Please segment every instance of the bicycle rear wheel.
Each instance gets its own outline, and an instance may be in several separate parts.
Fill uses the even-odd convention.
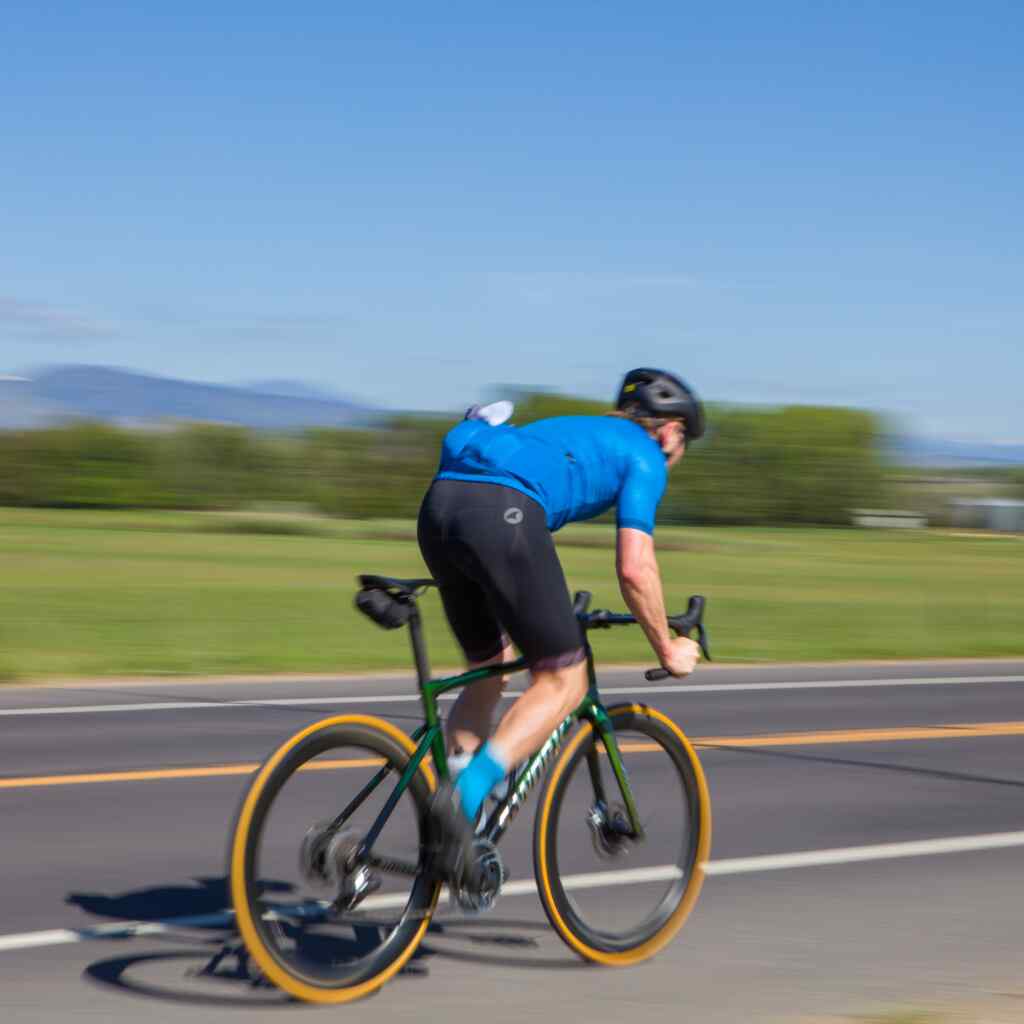
[[[541,900],[551,924],[566,943],[583,958],[611,966],[637,963],[663,948],[680,929],[698,897],[710,848],[710,799],[700,763],[681,730],[662,713],[637,703],[607,708],[644,832],[643,839],[632,838],[621,792],[600,736],[591,724],[584,721],[555,761],[541,797],[534,830],[535,873]]]
[[[255,776],[238,812],[230,852],[230,885],[238,926],[248,951],[269,980],[298,999],[320,1003],[343,1003],[376,990],[404,966],[425,934],[440,891],[440,883],[425,870],[429,801],[435,784],[429,768],[421,764],[373,844],[374,864],[357,863],[353,856],[394,789],[415,748],[408,736],[384,720],[353,714],[320,721],[293,736],[268,758]]]

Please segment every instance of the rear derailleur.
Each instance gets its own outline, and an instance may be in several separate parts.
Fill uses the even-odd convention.
[[[379,874],[367,865],[358,863],[358,854],[362,844],[362,836],[352,829],[335,829],[330,822],[318,822],[309,829],[303,839],[299,856],[300,871],[307,881],[318,887],[336,889],[337,895],[331,906],[331,911],[337,913],[350,912],[382,886]]]

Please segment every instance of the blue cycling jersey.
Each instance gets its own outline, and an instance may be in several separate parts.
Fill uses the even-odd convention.
[[[591,519],[616,504],[618,526],[653,533],[656,510],[668,481],[665,460],[659,445],[638,424],[619,418],[596,416],[568,416],[541,420],[519,428],[509,425],[491,426],[481,420],[466,420],[454,427],[444,439],[437,478],[495,483],[517,489],[538,501],[545,510],[549,530],[554,531],[569,522]]]

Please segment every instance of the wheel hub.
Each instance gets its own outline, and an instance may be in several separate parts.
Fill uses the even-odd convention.
[[[587,820],[595,850],[599,856],[608,859],[620,858],[628,853],[634,835],[624,808],[618,805],[607,806],[599,802],[588,811]]]

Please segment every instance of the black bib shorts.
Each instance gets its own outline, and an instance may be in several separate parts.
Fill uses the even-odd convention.
[[[585,655],[580,626],[574,614],[567,585],[542,506],[520,491],[492,483],[437,479],[423,499],[418,521],[418,540],[424,560],[439,587],[445,611],[456,638],[469,661],[485,661],[500,653],[509,636],[533,669],[564,668],[582,661]]]

